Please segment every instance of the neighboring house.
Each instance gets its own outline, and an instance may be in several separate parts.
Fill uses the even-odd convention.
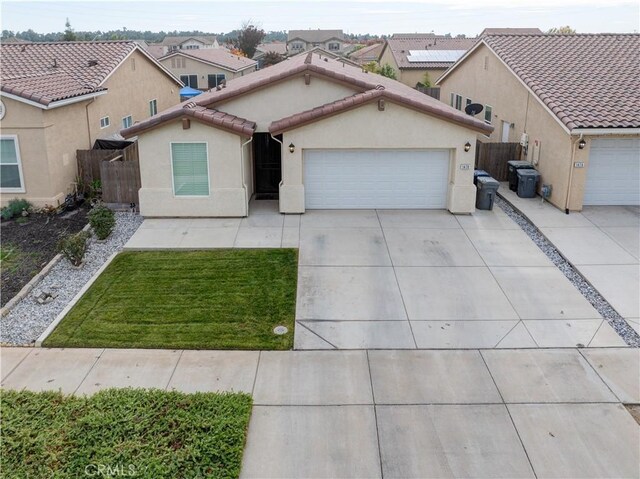
[[[190,102],[183,103],[121,132],[127,138],[138,136],[142,187],[139,193],[141,213],[148,217],[237,217],[248,216],[249,198],[278,198],[281,213],[302,213],[309,209],[396,208],[435,208],[463,214],[474,211],[476,190],[473,184],[473,166],[476,134],[492,134],[491,126],[396,81],[313,53],[295,56],[268,68],[228,82],[225,88],[204,93]]]
[[[348,45],[345,41],[344,35],[342,30],[289,30],[286,46],[289,54],[295,54],[310,50],[315,47],[319,47],[329,52],[338,53],[342,52]]]
[[[181,83],[163,67],[132,41],[111,41],[107,42],[70,42],[15,44],[3,44],[0,48],[1,111],[0,122],[2,147],[0,159],[2,204],[13,198],[25,198],[37,205],[58,205],[72,189],[77,174],[76,149],[90,149],[96,139],[114,137],[119,130],[178,103]]]
[[[427,73],[432,84],[451,66],[471,48],[476,42],[477,38],[455,38],[436,35],[432,33],[426,34],[394,34],[385,41],[379,61],[380,65],[388,64],[395,70],[397,79],[403,83],[413,88],[419,83],[423,83]]]
[[[259,44],[256,48],[256,52],[252,58],[258,62],[258,68],[262,68],[265,55],[270,52],[275,53],[283,57],[287,56],[287,47],[286,43],[282,42],[272,42],[268,43]]]
[[[209,48],[211,49],[193,50],[186,51],[182,50],[172,52],[158,59],[160,63],[175,75],[184,85],[195,89],[206,90],[220,86],[226,81],[256,71],[258,63],[254,60],[234,54],[223,48]]]
[[[326,58],[333,59],[345,64],[358,68],[362,66],[355,62],[339,53],[330,52],[326,50],[321,47],[313,47],[307,51],[291,55],[292,57],[305,55],[309,53],[317,54],[321,58]]]
[[[486,28],[480,33],[479,38],[488,35],[509,35],[518,34],[522,35],[531,34],[544,34],[539,28]]]
[[[364,65],[371,62],[378,62],[384,46],[384,43],[378,43],[367,46],[354,51],[348,55],[349,59],[350,59],[360,65]]]
[[[472,102],[485,105],[480,117],[496,128],[491,135],[478,137],[482,141],[520,142],[524,133],[527,144],[524,155],[541,173],[542,183],[552,185],[551,203],[564,210],[581,210],[584,205],[640,205],[640,91],[638,87],[640,34],[538,35],[487,35],[437,81],[441,91],[441,99],[459,109]]]
[[[215,36],[166,36],[161,43],[162,46],[166,47],[168,51],[183,50],[210,49],[208,48],[219,48],[219,44]]]

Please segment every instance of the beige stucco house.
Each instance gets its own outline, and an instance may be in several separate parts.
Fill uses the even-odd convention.
[[[337,53],[342,51],[349,45],[345,40],[343,30],[310,30],[289,30],[286,45],[289,54],[295,54],[310,50],[315,47],[319,47],[329,52]]]
[[[175,75],[186,86],[196,89],[205,90],[217,87],[227,80],[243,76],[256,70],[258,65],[257,61],[234,54],[225,48],[208,48],[206,49],[180,50],[173,51],[158,59],[161,64]]]
[[[474,210],[476,189],[473,184],[473,166],[476,134],[491,134],[493,127],[398,82],[314,53],[295,56],[268,68],[228,82],[224,88],[208,92],[122,131],[124,137],[138,136],[141,168],[140,212],[146,216],[247,216],[250,198],[278,198],[281,213],[302,213],[309,209],[376,208],[426,208],[447,209],[454,213],[468,213]]]
[[[413,34],[394,34],[385,41],[379,60],[380,65],[390,65],[395,70],[397,79],[406,85],[415,88],[418,83],[423,83],[427,74],[432,84],[467,51],[476,43],[477,38],[455,38],[428,33],[424,34],[415,33]]]
[[[484,111],[478,116],[496,129],[489,135],[479,135],[480,141],[524,142],[524,158],[532,163],[541,174],[542,184],[552,185],[551,203],[564,210],[581,210],[584,205],[640,205],[640,91],[638,84],[640,68],[636,53],[640,50],[640,34],[530,35],[487,35],[438,80],[441,91],[441,100],[461,110],[470,102],[484,104]]]
[[[72,191],[77,173],[76,149],[90,149],[96,139],[113,137],[123,128],[134,124],[178,103],[181,83],[138,46],[134,42],[117,41],[113,42],[80,42],[32,43],[25,45],[1,45],[0,50],[1,105],[0,120],[2,149],[0,157],[1,177],[0,196],[3,205],[12,198],[25,198],[38,206],[60,204],[68,193]]]

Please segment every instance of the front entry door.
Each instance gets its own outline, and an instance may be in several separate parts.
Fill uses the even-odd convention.
[[[255,187],[256,199],[277,199],[279,191],[279,184],[281,180],[281,144],[273,139],[269,133],[255,133],[253,140],[255,170]],[[282,142],[282,135],[277,135],[276,138]]]

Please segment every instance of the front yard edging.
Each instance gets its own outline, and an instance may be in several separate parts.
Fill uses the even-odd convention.
[[[93,284],[102,273],[111,263],[118,254],[118,252],[115,252],[109,257],[72,299],[38,338],[35,343],[35,347],[42,347],[42,344],[80,299]]]

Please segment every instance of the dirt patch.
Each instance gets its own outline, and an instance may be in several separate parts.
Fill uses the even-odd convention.
[[[638,424],[640,425],[640,404],[627,404],[625,406],[629,412]]]
[[[0,301],[3,306],[57,254],[57,244],[60,238],[68,234],[80,231],[87,223],[87,210],[83,208],[51,217],[43,214],[33,214],[26,218],[3,221],[1,227],[1,272],[2,276]]]

